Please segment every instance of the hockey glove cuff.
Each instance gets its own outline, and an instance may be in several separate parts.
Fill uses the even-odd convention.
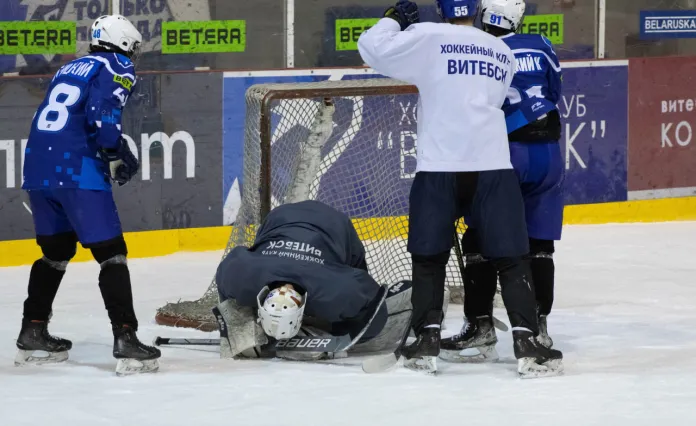
[[[131,151],[126,140],[122,136],[119,141],[119,145],[114,149],[101,149],[101,155],[103,159],[109,163],[111,178],[121,186],[125,185],[128,182],[136,175],[139,169],[139,161]]]
[[[395,6],[391,7],[385,11],[384,16],[395,20],[400,26],[402,31],[409,27],[411,25],[420,22],[420,18],[417,4],[407,0],[400,0]]]

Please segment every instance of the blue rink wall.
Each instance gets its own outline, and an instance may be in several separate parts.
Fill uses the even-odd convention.
[[[224,248],[239,204],[241,188],[248,183],[243,181],[243,145],[246,113],[245,92],[251,85],[263,83],[286,83],[381,78],[371,70],[361,68],[323,69],[227,72],[152,73],[142,75],[124,116],[124,132],[136,149],[144,168],[134,182],[115,192],[132,257],[156,256],[183,250],[210,250]],[[566,223],[573,224],[696,219],[696,197],[631,200],[627,185],[629,134],[629,61],[564,62],[564,95],[558,105],[563,121],[562,147],[566,164]],[[402,221],[407,213],[407,196],[415,169],[416,95],[402,95],[390,103],[368,98],[359,106],[349,99],[336,99],[334,139],[339,138],[358,112],[362,118],[351,143],[322,179],[318,198],[329,188],[341,184],[354,200],[364,200],[361,194],[374,186],[386,184],[397,189],[392,210]],[[23,153],[31,118],[42,98],[48,79],[37,77],[0,77],[0,153],[0,199],[0,266],[27,264],[39,257],[26,196],[20,188]],[[341,178],[357,168],[359,159],[373,156],[379,149],[387,175],[374,176],[365,174],[360,182],[348,188]],[[289,142],[307,133],[306,125],[286,126],[275,137],[273,150],[284,150]],[[365,229],[384,218],[375,217],[375,207],[361,201],[359,210],[347,212]],[[274,179],[283,179],[289,171],[274,167]],[[271,125],[278,126],[284,119],[275,109]],[[76,259],[86,260],[91,257],[82,249]],[[379,128],[389,127],[390,136],[380,135]]]

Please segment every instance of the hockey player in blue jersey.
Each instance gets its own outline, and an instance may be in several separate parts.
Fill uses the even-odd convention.
[[[556,106],[560,99],[562,80],[560,63],[549,40],[541,35],[519,34],[525,10],[524,0],[482,0],[482,24],[485,31],[502,39],[511,49],[517,59],[517,68],[504,107],[509,137],[512,164],[518,176],[523,194],[530,251],[529,258],[535,290],[539,319],[539,342],[548,347],[553,345],[547,329],[547,315],[551,312],[554,290],[554,241],[561,238],[564,205],[563,196],[564,164],[559,143],[561,132],[560,116]],[[470,228],[462,239],[463,251],[466,255],[465,282],[465,325],[460,334],[442,341],[442,357],[460,361],[491,360],[498,358],[494,347],[497,340],[492,322],[492,303],[496,288],[497,273],[491,262],[483,257],[477,241],[478,229]],[[478,349],[466,352],[460,355],[463,349]]]
[[[62,362],[67,359],[72,343],[68,340],[50,336],[47,327],[52,311],[52,304],[69,262],[75,256],[78,241],[92,252],[94,258],[100,265],[99,286],[112,326],[114,338],[113,355],[118,361],[116,372],[120,374],[157,371],[160,350],[141,344],[136,335],[138,324],[133,305],[130,277],[126,259],[127,250],[111,188],[112,180],[123,186],[137,173],[140,164],[120,132],[122,112],[136,82],[134,61],[143,37],[127,19],[120,15],[100,16],[91,27],[90,53],[61,67],[51,81],[45,98],[34,116],[25,153],[23,189],[28,192],[35,228],[37,242],[44,255],[32,265],[28,287],[28,296],[24,304],[22,327],[17,342],[18,352],[15,364]],[[48,357],[34,357],[34,351],[47,351]]]

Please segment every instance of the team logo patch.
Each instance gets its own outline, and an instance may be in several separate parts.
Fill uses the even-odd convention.
[[[130,79],[117,75],[115,75],[113,81],[121,85],[122,86],[126,89],[130,91],[133,85],[133,83]]]

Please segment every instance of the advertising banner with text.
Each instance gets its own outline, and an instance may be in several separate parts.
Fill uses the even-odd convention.
[[[622,201],[626,200],[627,192],[628,65],[626,61],[593,62],[591,66],[583,66],[579,63],[571,63],[563,64],[563,96],[558,106],[561,113],[563,129],[562,145],[566,163],[565,199],[567,205]]]
[[[630,71],[630,102],[629,179],[629,197],[633,199],[658,198],[692,195],[696,195],[696,146],[693,142],[696,108],[696,57],[674,57],[672,58],[648,58],[631,60]]]
[[[217,226],[221,224],[222,204],[219,189],[221,178],[221,110],[220,97],[222,78],[220,73],[180,74],[148,75],[140,77],[124,111],[124,136],[141,163],[141,169],[132,182],[122,187],[114,186],[114,193],[125,232],[132,231]],[[0,79],[0,120],[4,124],[0,130],[0,224],[0,240],[25,239],[34,237],[31,209],[25,192],[21,190],[24,154],[32,118],[44,95],[50,78],[16,78],[12,79]]]
[[[627,88],[628,67],[626,62],[611,63],[569,68],[564,73],[564,95],[559,106],[563,119],[564,130],[561,144],[566,166],[566,204],[579,204],[609,202],[626,200]],[[361,190],[370,190],[375,184],[396,189],[397,194],[389,194],[389,201],[401,207],[389,210],[406,215],[408,192],[415,172],[417,103],[417,95],[400,95],[386,100],[384,96],[338,99],[333,117],[335,130],[327,144],[330,148],[349,134],[348,144],[322,177],[318,198],[330,187],[343,189],[347,193],[340,196],[359,199]],[[266,72],[257,76],[252,73],[226,73],[224,81],[223,118],[224,224],[232,223],[238,210],[243,179],[244,142],[246,105],[244,101],[245,92],[251,85],[265,83],[286,83],[375,78],[380,76],[357,69],[328,70]],[[308,108],[298,103],[296,107],[284,105],[273,110],[275,127],[272,147],[274,156],[287,144],[308,134],[313,113],[299,114],[299,108]],[[379,150],[379,158],[388,158],[383,167],[361,175],[361,180],[348,189],[342,180],[365,168],[362,163],[375,156]],[[376,210],[361,204],[359,211],[349,212],[358,217],[369,217]],[[273,168],[274,177],[280,176],[283,172]]]

